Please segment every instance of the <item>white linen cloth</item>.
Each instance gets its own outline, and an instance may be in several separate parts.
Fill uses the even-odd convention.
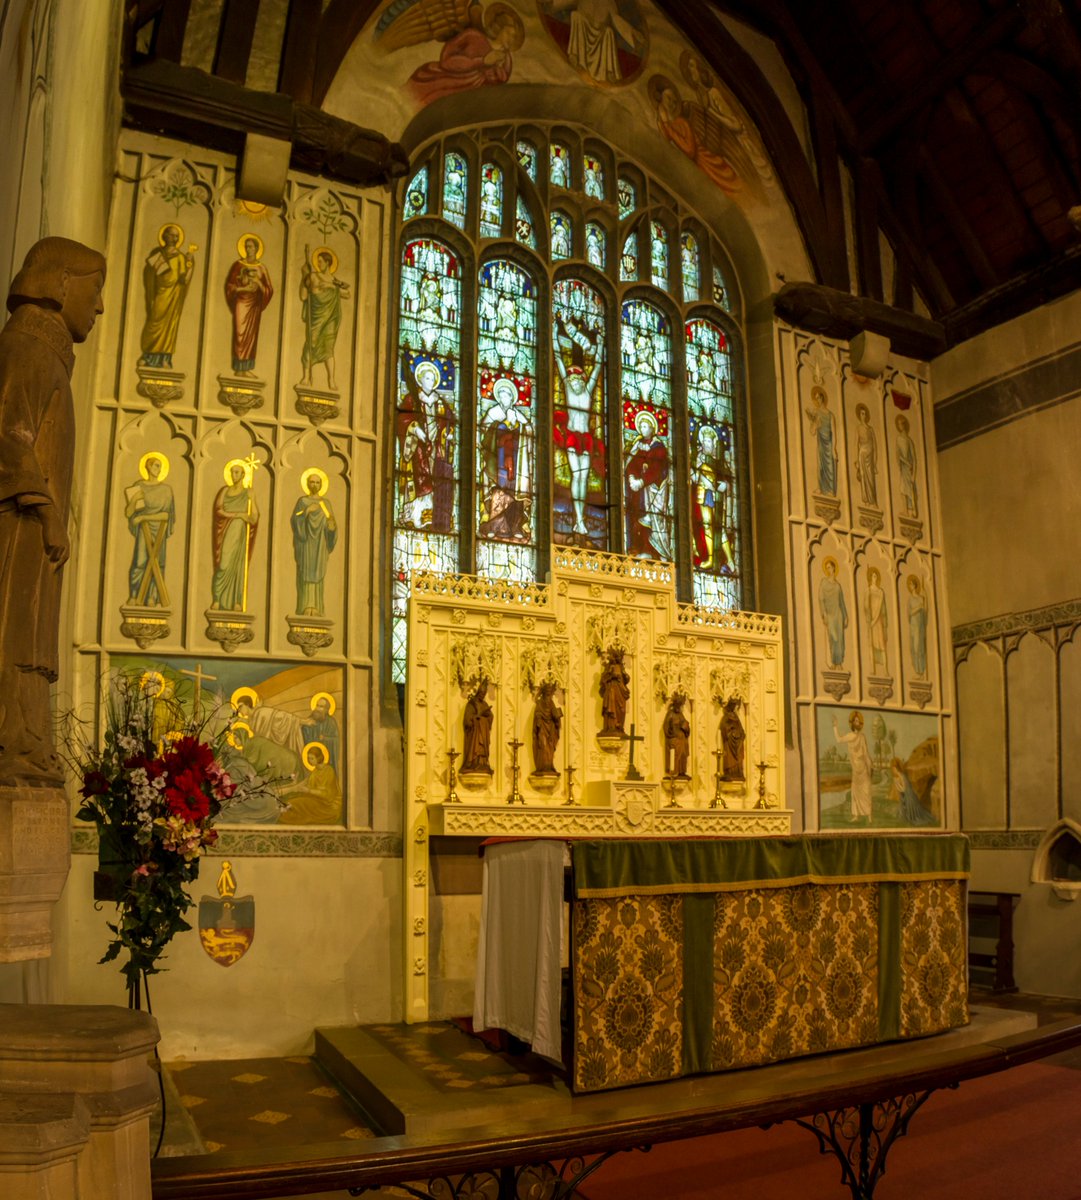
[[[560,1022],[561,970],[565,957],[565,925],[563,894],[564,865],[570,861],[567,843],[557,840],[530,840],[485,846],[482,899],[474,999],[473,1026],[476,1031],[499,1027],[532,1046],[534,1052],[558,1063],[562,1062]]]

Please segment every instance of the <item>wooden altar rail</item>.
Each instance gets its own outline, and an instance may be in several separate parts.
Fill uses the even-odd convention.
[[[896,1044],[793,1061],[760,1068],[572,1099],[570,1116],[557,1128],[551,1119],[515,1120],[509,1105],[501,1111],[499,1136],[481,1134],[475,1129],[441,1131],[427,1137],[384,1137],[365,1142],[363,1151],[334,1144],[308,1147],[302,1160],[293,1146],[240,1153],[158,1159],[152,1164],[153,1200],[252,1200],[346,1189],[356,1196],[375,1188],[410,1183],[409,1194],[425,1198],[432,1183],[440,1195],[459,1196],[456,1185],[438,1187],[439,1180],[494,1179],[500,1200],[513,1200],[520,1178],[535,1180],[538,1168],[563,1181],[550,1195],[568,1198],[591,1171],[617,1152],[647,1149],[650,1145],[793,1120],[815,1132],[823,1152],[832,1151],[842,1163],[843,1180],[837,1194],[848,1192],[857,1200],[872,1197],[890,1147],[931,1092],[1081,1046],[1081,1018],[1073,1018],[1017,1035],[944,1049],[933,1043],[905,1043],[895,1061],[882,1062]]]

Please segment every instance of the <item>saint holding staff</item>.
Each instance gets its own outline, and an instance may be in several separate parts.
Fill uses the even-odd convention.
[[[249,565],[259,520],[253,489],[254,470],[260,465],[252,454],[247,460],[233,459],[227,463],[224,472],[226,486],[220,489],[215,499],[212,520],[213,556],[214,566],[211,609],[238,612],[246,612]]]
[[[129,572],[129,606],[168,607],[169,598],[164,579],[167,539],[172,533],[175,520],[174,490],[165,481],[169,473],[169,460],[164,454],[152,450],[141,457],[139,464],[139,480],[125,489],[125,516],[134,539],[134,546]]]

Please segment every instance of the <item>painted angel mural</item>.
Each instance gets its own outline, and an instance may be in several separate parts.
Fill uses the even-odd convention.
[[[410,76],[407,86],[414,97],[422,106],[455,93],[506,83],[514,66],[512,55],[524,42],[524,27],[520,16],[509,4],[498,2],[483,5],[473,0],[409,0],[390,5],[376,26],[376,40],[379,47],[388,52],[435,41],[444,43],[438,59],[423,63]]]

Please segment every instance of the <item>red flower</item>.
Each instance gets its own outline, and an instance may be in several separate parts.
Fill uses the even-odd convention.
[[[89,799],[94,796],[108,794],[110,790],[110,781],[105,775],[98,771],[94,770],[85,773],[80,793],[84,798]]]
[[[185,776],[165,786],[165,795],[166,804],[170,812],[188,821],[195,822],[205,819],[209,814],[210,800],[198,786],[185,786]]]

